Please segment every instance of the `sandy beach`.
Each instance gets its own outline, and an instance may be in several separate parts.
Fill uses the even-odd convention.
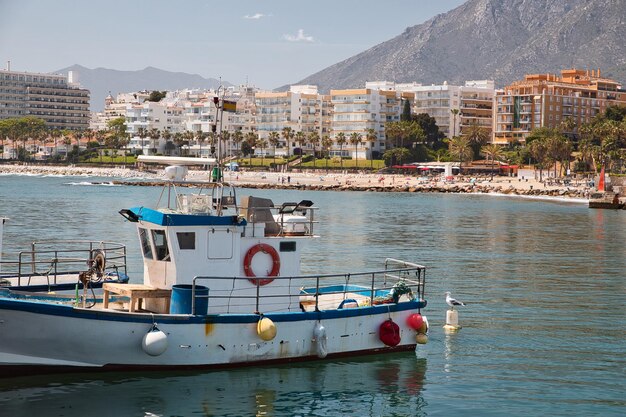
[[[565,185],[545,181],[541,182],[533,178],[520,179],[516,177],[457,176],[451,181],[439,176],[422,177],[388,174],[321,172],[295,172],[283,173],[254,171],[231,172],[227,171],[224,175],[225,180],[242,187],[259,188],[280,188],[330,190],[388,192],[434,192],[457,193],[487,193],[525,196],[539,198],[551,197],[587,200],[591,190],[584,182]],[[149,185],[145,182],[164,179],[163,170],[143,171],[121,167],[109,168],[74,166],[15,165],[1,164],[0,175],[78,176],[83,177],[104,177],[120,183],[131,182]],[[211,172],[190,170],[187,178],[191,180],[209,180]]]

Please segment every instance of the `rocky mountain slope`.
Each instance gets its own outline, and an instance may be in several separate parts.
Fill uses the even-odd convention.
[[[408,28],[400,35],[310,76],[299,82],[303,84],[317,84],[323,92],[333,88],[359,88],[368,80],[387,80],[399,82],[417,81],[426,84],[443,82],[458,83],[475,79],[494,79],[499,87],[530,73],[558,72],[563,68],[602,69],[605,76],[613,76],[626,83],[626,13],[626,0],[470,0],[454,10],[437,16],[422,24]]]
[[[110,91],[113,96],[119,93],[147,90],[171,90],[189,88],[217,88],[220,84],[219,80],[211,78],[204,78],[199,75],[179,72],[170,72],[151,67],[135,71],[124,71],[102,68],[91,69],[79,65],[75,65],[54,72],[65,74],[69,71],[77,71],[80,84],[91,91],[90,111],[101,111],[104,106],[104,100]],[[221,83],[226,86],[232,85],[226,82]]]

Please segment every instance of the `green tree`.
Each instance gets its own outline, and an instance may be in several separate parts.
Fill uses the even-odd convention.
[[[336,135],[335,142],[339,145],[340,151],[340,166],[342,170],[343,168],[343,157],[342,153],[343,145],[345,145],[347,141],[346,137],[344,132],[340,132]]]
[[[300,157],[304,156],[303,155],[303,145],[306,139],[306,136],[304,132],[300,131],[294,133],[294,140],[296,143],[300,148]]]
[[[472,154],[473,152],[471,146],[467,137],[460,136],[455,136],[449,140],[449,152],[451,157],[459,161],[459,173],[463,172],[462,171],[462,166],[463,162],[472,158]]]
[[[275,131],[271,131],[268,136],[268,139],[269,143],[273,148],[273,154],[274,164],[276,164],[276,149],[278,145],[280,142],[280,137],[279,133]]]
[[[383,160],[385,161],[385,165],[389,167],[395,165],[401,165],[403,160],[410,158],[411,154],[409,150],[401,147],[402,148],[396,148],[388,150],[383,154]]]
[[[416,122],[421,128],[425,135],[425,140],[429,146],[431,146],[434,150],[442,146],[443,146],[442,140],[444,136],[439,130],[439,128],[436,123],[436,119],[425,113],[420,113],[412,117],[412,121]]]
[[[481,149],[481,153],[488,159],[486,160],[491,160],[491,176],[493,179],[494,166],[496,160],[500,160],[504,155],[502,148],[498,145],[494,143],[483,146]]]
[[[358,168],[358,145],[360,144],[362,137],[358,132],[354,132],[350,134],[349,140],[350,144],[354,145],[355,147],[355,163],[357,170]]]
[[[326,158],[325,156],[326,162],[326,170],[328,173],[328,162],[330,155],[330,150],[333,144],[332,140],[328,135],[324,135],[321,140],[321,143],[322,149],[326,151]]]
[[[403,121],[412,121],[411,106],[410,100],[406,99],[402,99],[403,104],[403,108],[400,120]]]
[[[157,143],[161,136],[161,132],[158,128],[154,127],[149,129],[147,133],[149,137],[150,137],[151,147],[150,151],[154,154],[156,154],[158,150],[158,147]]]
[[[149,96],[145,101],[154,102],[160,102],[164,97],[165,99],[166,95],[167,91],[152,91]]]
[[[289,159],[290,155],[291,142],[294,137],[295,133],[292,129],[292,128],[287,126],[283,128],[281,133],[283,138],[284,138],[286,143],[287,149],[287,159]]]
[[[456,121],[458,114],[459,116],[460,110],[458,109],[452,109],[450,110],[453,116],[453,128],[452,137],[454,138],[456,135]]]
[[[316,162],[316,150],[317,146],[319,146],[321,139],[319,134],[317,131],[313,131],[308,133],[307,139],[308,143],[313,147],[313,165],[315,168]]]
[[[479,157],[481,148],[489,142],[490,136],[489,131],[474,121],[471,123],[463,134],[463,136],[467,138],[473,151],[473,158],[476,159]]]
[[[165,143],[165,152],[167,155],[171,155],[171,151],[175,149],[175,145],[171,142],[173,135],[170,129],[165,127],[161,133],[161,137],[164,139]]]

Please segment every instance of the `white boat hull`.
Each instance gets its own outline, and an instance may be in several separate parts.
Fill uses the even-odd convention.
[[[328,357],[413,349],[416,344],[416,332],[405,323],[408,316],[416,312],[417,302],[389,306],[379,306],[323,312],[269,314],[265,316],[274,321],[277,331],[275,338],[269,341],[263,341],[257,333],[258,316],[250,314],[197,316],[185,315],[157,315],[130,313],[97,309],[81,309],[63,305],[41,304],[3,298],[0,303],[0,371],[4,374],[12,374],[28,368],[36,367],[39,374],[43,367],[58,368],[81,368],[196,367],[233,366],[261,363],[316,359],[318,350],[313,333],[318,318],[326,329]],[[161,331],[167,335],[167,349],[159,356],[150,356],[142,347],[143,338],[153,325],[153,319]],[[386,346],[379,338],[379,326],[390,317],[400,328],[401,342],[395,347]]]

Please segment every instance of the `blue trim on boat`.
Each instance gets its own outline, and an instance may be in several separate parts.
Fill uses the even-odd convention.
[[[217,216],[197,214],[187,214],[165,213],[145,207],[135,207],[128,209],[140,220],[162,226],[231,226],[229,225],[244,226],[247,224],[245,219],[234,216]]]
[[[196,323],[255,323],[260,319],[258,314],[219,314],[202,316],[172,315],[143,313],[129,313],[96,309],[89,309],[75,308],[70,305],[55,304],[15,299],[0,298],[0,310],[14,310],[40,314],[98,320],[146,323],[152,323],[154,319],[163,324],[172,324],[184,322],[189,324]],[[324,320],[371,315],[380,315],[391,312],[421,309],[426,307],[426,301],[410,301],[397,304],[387,304],[343,309],[306,312],[288,312],[268,313],[263,315],[276,322],[286,322]]]
[[[302,288],[300,294],[303,295],[330,294],[328,293],[342,293],[349,292],[368,297],[371,295],[371,291],[370,287],[363,286],[351,284],[345,285],[344,283],[339,285],[333,285],[321,287],[314,287]],[[390,295],[390,288],[385,290],[374,290],[374,297],[384,297]]]

